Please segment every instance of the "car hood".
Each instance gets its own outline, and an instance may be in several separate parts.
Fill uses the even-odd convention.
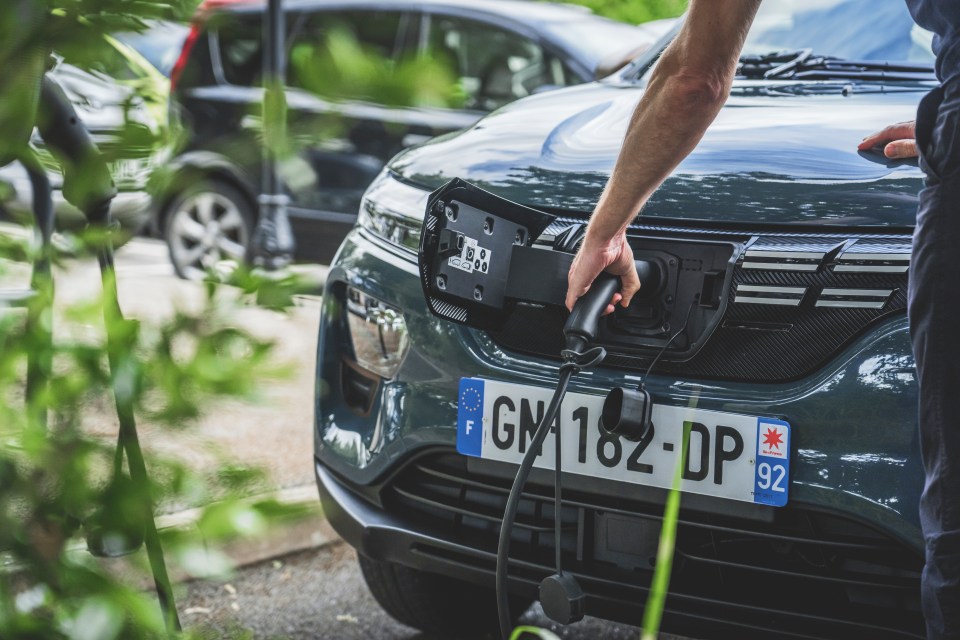
[[[643,216],[661,221],[698,221],[708,225],[791,225],[910,228],[914,223],[922,175],[916,164],[890,163],[878,154],[860,154],[856,147],[864,136],[891,123],[912,119],[926,86],[774,85],[746,82],[735,85],[730,98],[696,150],[679,166],[643,209]],[[390,168],[405,180],[433,189],[458,176],[507,198],[532,206],[574,213],[590,214],[614,165],[629,118],[644,89],[619,83],[595,83],[523,99],[485,118],[469,129],[443,137],[397,156]]]

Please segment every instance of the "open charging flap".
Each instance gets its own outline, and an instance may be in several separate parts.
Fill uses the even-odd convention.
[[[518,300],[537,303],[562,305],[565,297],[568,273],[576,243],[571,241],[568,250],[553,250],[550,246],[534,247],[533,243],[554,220],[556,216],[521,205],[488,192],[460,179],[454,179],[430,195],[424,219],[418,258],[422,286],[430,310],[439,317],[482,330],[495,330],[503,325]]]

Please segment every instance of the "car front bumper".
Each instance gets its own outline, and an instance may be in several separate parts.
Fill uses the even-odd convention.
[[[676,632],[721,638],[720,628],[743,637],[771,635],[778,624],[797,629],[798,637],[860,637],[913,637],[921,633],[916,591],[922,552],[916,505],[923,484],[915,424],[916,389],[906,323],[902,316],[873,327],[813,376],[793,383],[752,385],[652,376],[647,384],[656,402],[721,411],[782,417],[793,425],[794,441],[790,506],[775,511],[741,509],[730,503],[685,495],[677,562],[667,627]],[[551,387],[555,381],[557,363],[506,352],[481,333],[436,319],[426,310],[414,257],[355,229],[345,241],[327,279],[319,346],[315,446],[318,482],[328,517],[345,539],[367,555],[492,586],[496,537],[511,469],[455,454],[457,383],[466,376]],[[665,491],[617,484],[570,478],[568,519],[571,569],[584,580],[594,615],[636,622],[650,574],[647,554],[655,548]],[[358,289],[404,312],[411,348],[395,378],[377,381],[366,411],[346,403],[344,385],[352,356],[344,312],[346,287]],[[535,584],[550,571],[549,535],[540,540],[539,519],[549,531],[549,478],[534,473],[527,501],[532,525],[515,533],[516,588],[535,596]],[[602,368],[578,375],[570,390],[603,395],[608,388],[636,382],[636,375]],[[774,606],[764,595],[779,590],[783,606]],[[625,529],[641,542],[617,542]],[[749,540],[754,552],[731,550]]]

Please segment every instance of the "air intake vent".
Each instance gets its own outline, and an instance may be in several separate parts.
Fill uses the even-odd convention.
[[[789,306],[798,307],[807,289],[803,287],[783,287],[740,284],[736,288],[735,302],[743,303]]]
[[[779,271],[808,272],[817,271],[827,252],[789,251],[779,251],[752,249],[746,252],[742,268],[747,269],[757,269]]]
[[[816,303],[817,307],[860,309],[872,309],[881,310],[896,290],[890,289],[883,290],[877,289],[851,289],[825,288]]]
[[[839,257],[838,262],[834,267],[835,273],[889,274],[906,274],[910,264],[910,253],[858,253],[854,251],[845,253]]]

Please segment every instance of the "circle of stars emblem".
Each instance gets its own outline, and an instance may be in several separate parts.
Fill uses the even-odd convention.
[[[481,399],[480,393],[476,388],[468,387],[461,392],[460,403],[461,408],[467,411],[477,411],[480,409]]]

